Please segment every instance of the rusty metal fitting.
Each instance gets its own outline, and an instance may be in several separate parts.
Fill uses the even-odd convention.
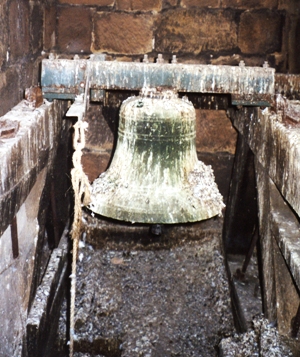
[[[19,122],[10,120],[0,120],[0,137],[3,138],[10,138],[15,137],[16,134],[19,129]]]
[[[163,55],[162,54],[158,54],[158,56],[156,62],[157,63],[164,63]]]
[[[144,54],[143,62],[145,63],[149,63],[148,55],[146,54]]]
[[[176,64],[177,62],[177,60],[176,55],[172,55],[172,59],[171,62],[172,64]]]
[[[105,61],[106,59],[106,55],[102,53],[97,53],[95,54],[91,54],[90,56],[90,60],[93,61]]]
[[[26,88],[25,91],[25,100],[24,104],[26,108],[27,107],[31,109],[33,109],[37,108],[43,104],[43,97],[41,88],[37,86],[32,86],[34,87]]]

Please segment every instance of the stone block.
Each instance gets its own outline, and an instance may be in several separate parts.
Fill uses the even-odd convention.
[[[189,7],[201,7],[218,8],[219,6],[219,0],[181,0],[181,6],[184,7],[188,8]]]
[[[300,58],[299,54],[300,48],[300,18],[298,17],[296,22],[295,25],[295,38],[292,45],[290,45],[289,52],[289,56],[292,57],[293,55],[294,59],[293,68],[292,68],[289,70],[293,73],[300,73]]]
[[[195,54],[199,54],[200,52],[211,51],[231,50],[237,47],[237,28],[233,14],[227,10],[223,11],[215,10],[208,11],[204,9],[191,9],[187,10],[183,9],[167,11],[160,17],[160,23],[156,32],[155,47],[156,51],[176,53],[181,52]]]
[[[19,81],[20,83],[19,88],[19,92],[18,101],[22,100],[24,97],[24,89],[33,86],[31,85],[36,85],[36,83],[38,83],[40,76],[39,77],[40,72],[40,68],[41,60],[39,56],[35,61],[29,61],[27,64],[26,62],[21,64],[18,68],[19,77],[20,77]],[[17,102],[13,103],[16,104]]]
[[[261,11],[249,11],[242,13],[238,33],[238,45],[243,53],[248,54],[270,53],[281,50],[282,26],[283,22],[282,17],[279,13],[269,10],[265,10]]]
[[[89,8],[73,7],[58,7],[58,15],[57,40],[57,44],[59,51],[66,53],[90,53],[91,39],[92,26],[91,17],[91,11]]]
[[[235,153],[237,134],[236,130],[233,127],[230,120],[226,114],[225,110],[196,110],[196,127],[197,133],[196,142],[197,152],[208,152],[212,153],[221,152],[227,152],[231,154]]]
[[[116,0],[116,6],[117,10],[128,11],[160,11],[162,8],[162,0]]]
[[[85,120],[88,124],[88,129],[85,134],[86,139],[86,143],[85,147],[89,150],[103,151],[104,150],[112,150],[113,146],[114,139],[113,128],[113,124],[111,118],[104,117],[102,113],[102,109],[99,105],[94,107],[90,107]]]
[[[20,97],[20,93],[15,89],[19,87],[20,83],[19,78],[19,74],[16,68],[12,67],[4,72],[0,73],[0,96],[1,100],[0,115],[4,115],[7,112],[19,101]]]
[[[55,46],[55,42],[56,38],[55,39],[56,18],[56,6],[52,5],[50,5],[45,7],[44,18],[44,49],[45,51],[49,51]]]
[[[222,0],[222,7],[226,7],[242,9],[247,9],[264,8],[268,9],[277,8],[277,6],[278,0]]]
[[[84,151],[83,153],[81,162],[85,173],[88,177],[89,181],[92,182],[97,178],[98,178],[100,174],[106,170],[110,161],[111,157],[111,153],[106,151],[100,152],[96,152]]]
[[[165,0],[164,2],[164,6],[168,6],[168,5],[173,7],[177,6],[177,0]]]
[[[98,52],[105,52],[119,54],[129,54],[133,55],[138,54],[143,54],[152,51],[153,33],[153,26],[154,16],[144,15],[145,14],[140,15],[121,13],[112,13],[98,12],[94,20],[94,25],[95,31],[94,36],[93,51]]]
[[[278,10],[285,10],[290,13],[295,14],[297,14],[299,10],[298,2],[294,0],[278,0]]]
[[[8,20],[8,24],[10,31],[9,35],[10,49],[10,56],[14,61],[21,57],[25,56],[29,51],[30,46],[29,21],[29,11],[28,2],[14,0],[10,3],[8,12],[9,16]]]
[[[115,0],[59,0],[58,2],[62,4],[81,5],[87,5],[104,6],[113,6],[115,2]]]
[[[0,36],[0,68],[4,62],[5,62],[7,58],[8,48],[8,32],[7,19],[7,15],[5,7],[1,6],[0,7],[0,29],[1,27]]]
[[[40,53],[42,49],[43,43],[43,24],[44,10],[42,6],[38,3],[34,2],[34,3],[30,2],[31,7],[30,10],[30,34],[31,42],[30,40],[31,50],[33,54]]]

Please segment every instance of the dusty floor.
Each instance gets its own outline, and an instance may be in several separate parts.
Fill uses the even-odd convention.
[[[245,324],[247,329],[251,328],[253,320],[253,317],[258,315],[262,313],[262,302],[257,259],[256,252],[251,258],[246,270],[244,274],[239,273],[242,269],[243,263],[246,256],[238,255],[228,255],[227,259],[230,271],[234,285],[239,301],[240,308],[243,315],[245,319]]]
[[[78,356],[135,357],[142,356],[147,357],[196,356],[209,357],[218,356],[218,346],[222,338],[231,335],[234,331],[229,290],[220,242],[221,232],[215,231],[200,240],[189,240],[173,246],[156,243],[152,246],[133,245],[123,250],[123,245],[114,243],[112,249],[109,245],[97,250],[86,244],[80,251],[77,273],[78,277],[77,287],[75,324],[77,340],[75,346]],[[66,305],[60,320],[60,337],[57,344],[63,346],[65,342],[64,332],[66,324]]]
[[[255,356],[272,357],[280,357],[297,356],[298,346],[284,343],[277,330],[266,321],[261,314],[261,301],[258,283],[258,271],[256,261],[253,257],[243,280],[232,279],[240,301],[240,311],[245,317],[249,330],[243,334],[235,334],[228,281],[224,261],[221,241],[222,219],[210,220],[194,225],[165,228],[161,236],[155,237],[144,227],[120,226],[112,225],[108,222],[102,222],[99,231],[99,222],[92,218],[86,218],[87,229],[81,244],[77,269],[77,283],[75,329],[76,336],[74,357],[212,357],[216,356],[229,357],[251,357]],[[68,357],[67,338],[67,329],[69,317],[69,307],[66,298],[62,307],[57,338],[51,357]],[[232,275],[241,267],[244,257],[229,257],[229,264]],[[96,235],[101,231],[101,237]]]

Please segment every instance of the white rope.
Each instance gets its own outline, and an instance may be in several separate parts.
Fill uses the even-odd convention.
[[[71,171],[71,176],[74,193],[74,218],[72,226],[71,236],[73,241],[72,266],[71,275],[71,292],[70,315],[70,329],[69,356],[73,357],[74,349],[74,340],[76,340],[75,329],[75,308],[76,286],[76,270],[78,251],[79,241],[81,232],[82,212],[82,205],[87,205],[90,200],[90,185],[87,177],[82,168],[81,162],[82,150],[85,145],[85,133],[84,133],[88,126],[88,124],[81,119],[83,118],[78,118],[78,120],[74,126],[74,134],[73,143],[75,151],[74,151],[72,159],[73,163],[73,168]]]

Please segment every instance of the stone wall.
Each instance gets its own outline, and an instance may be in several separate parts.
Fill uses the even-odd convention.
[[[57,22],[49,22],[46,33],[56,33],[45,44],[45,49],[54,51],[61,57],[79,55],[83,57],[91,53],[106,53],[106,60],[135,61],[140,62],[147,53],[150,62],[154,62],[160,52],[166,62],[171,60],[172,55],[176,55],[179,63],[223,64],[238,65],[242,59],[247,66],[260,66],[266,61],[279,72],[300,72],[300,62],[296,55],[297,51],[297,28],[299,20],[297,0],[211,0],[157,0],[153,1],[127,0],[59,0],[57,6],[53,6],[51,15],[56,12]],[[202,105],[196,106],[197,110],[197,148],[199,159],[213,167],[222,195],[227,196],[237,135],[225,113],[226,107]],[[91,181],[106,169],[111,158],[111,152],[116,141],[117,112],[121,102],[120,98],[100,108],[92,108],[88,120],[93,133],[98,133],[97,138],[87,138],[87,148],[83,156],[83,166]],[[207,104],[215,98],[206,98]]]
[[[299,72],[300,68],[300,63],[295,54],[295,48],[297,44],[297,29],[299,25],[299,7],[294,0],[215,0],[211,1],[203,0],[160,0],[150,1],[128,0],[59,0],[57,8],[57,19],[56,28],[54,22],[48,25],[52,28],[48,32],[55,31],[56,35],[55,49],[60,53],[79,53],[102,52],[110,54],[112,58],[118,57],[139,60],[143,54],[148,54],[150,58],[155,58],[158,53],[163,53],[168,61],[171,54],[176,54],[182,62],[190,61],[200,63],[223,64],[236,64],[243,58],[247,65],[261,65],[266,60],[279,71],[284,72],[288,71]],[[52,46],[49,42],[48,49]]]
[[[126,0],[5,0],[0,3],[0,92],[1,103],[0,115],[4,114],[23,98],[25,88],[38,84],[42,52],[55,51],[66,54],[89,54],[93,52],[104,52],[115,58],[126,60],[140,60],[145,52],[153,61],[161,51],[168,61],[172,54],[176,54],[182,62],[221,64],[237,64],[243,58],[247,65],[261,65],[266,60],[280,72],[300,73],[299,47],[300,38],[299,2],[295,0],[159,0],[152,1]]]
[[[1,1],[0,8],[0,98],[1,102],[0,111],[0,115],[3,115],[21,100],[24,96],[24,89],[33,85],[37,85],[39,81],[40,59],[41,54],[44,47],[44,39],[48,38],[44,34],[44,24],[49,19],[46,14],[56,0],[37,0],[33,1],[25,0],[7,0]]]

